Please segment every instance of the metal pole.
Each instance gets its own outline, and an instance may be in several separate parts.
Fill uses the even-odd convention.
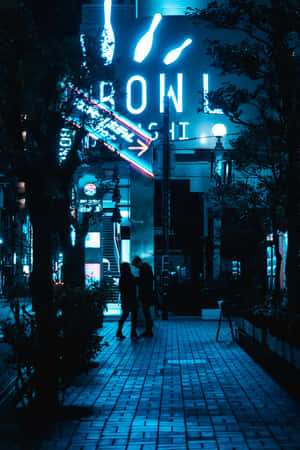
[[[165,111],[163,119],[163,162],[162,191],[163,203],[162,207],[163,223],[162,222],[163,230],[163,253],[168,256],[169,246],[169,239],[170,217],[170,201],[169,188],[170,166],[170,157],[169,134],[169,98],[165,97],[164,101],[165,107]]]
[[[169,281],[169,261],[168,257],[169,249],[169,240],[170,218],[170,188],[169,184],[170,172],[170,156],[169,133],[169,97],[164,97],[164,104],[163,131],[163,161],[162,184],[162,220],[163,242],[162,256],[161,267],[162,271],[161,282],[161,288],[163,308],[163,313],[162,318],[166,320],[168,315],[166,307],[166,303]]]

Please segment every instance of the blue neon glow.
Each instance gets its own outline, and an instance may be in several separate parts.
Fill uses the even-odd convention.
[[[172,86],[170,86],[168,91],[167,94],[165,93],[165,89],[166,81],[165,83],[166,76],[163,72],[161,75],[160,73],[160,112],[164,114],[164,103],[165,95],[166,95],[172,100],[175,108],[178,113],[182,112],[183,110],[183,74],[178,72],[177,77],[177,98],[176,98],[174,90]]]
[[[71,150],[72,144],[72,131],[65,127],[61,129],[59,137],[58,155],[59,163],[61,164],[67,157]]]
[[[100,110],[102,110],[106,113],[110,113],[109,116],[114,118],[121,124],[123,124],[137,134],[142,138],[148,141],[149,139],[150,144],[153,139],[151,134],[145,130],[137,126],[134,122],[127,118],[126,118],[102,103],[100,103],[90,97],[88,93],[82,90],[77,88],[70,83],[69,85],[69,89],[80,95],[82,95],[87,103],[85,106],[90,105],[94,106]],[[85,109],[85,113],[88,113],[89,109]],[[96,118],[100,117],[95,115],[95,119]],[[92,114],[96,114],[95,112]]]
[[[135,61],[140,63],[147,57],[151,50],[153,42],[154,33],[156,29],[162,18],[162,16],[160,13],[156,13],[153,18],[152,22],[149,29],[139,41],[137,44],[134,55],[134,59]]]
[[[114,98],[115,90],[112,82],[109,82],[101,81],[99,86],[100,88],[99,99],[100,97],[100,102],[105,103],[109,103],[111,108],[114,110],[115,108],[115,102]]]
[[[76,114],[76,110],[83,111],[92,118],[99,120],[92,124],[84,123],[84,128],[92,139],[103,141],[103,144],[112,151],[117,153],[121,157],[129,162],[149,176],[153,178],[152,166],[144,160],[140,158],[149,148],[153,139],[150,133],[140,128],[135,124],[126,118],[111,110],[105,105],[97,102],[89,97],[85,93],[71,85],[70,84],[69,89],[82,96],[75,104],[75,110],[70,117],[65,118],[71,123],[81,129],[82,124],[81,120]],[[143,150],[136,156],[131,152],[127,152],[120,147],[123,146],[130,148],[127,144],[133,144],[132,148],[135,150]]]
[[[70,231],[71,239],[71,244],[74,248],[76,241],[76,231],[74,227],[73,226],[72,224],[71,227],[71,233]]]
[[[203,105],[204,109],[203,111],[204,113],[213,114],[224,114],[222,109],[217,109],[211,110],[209,106],[208,95],[209,92],[208,75],[209,74],[205,73],[203,75]]]
[[[178,138],[180,139],[178,140],[184,140],[188,138],[186,134],[186,127],[191,123],[187,122],[179,122],[178,125],[182,127],[182,136]]]
[[[80,34],[80,42],[81,46],[82,54],[84,58],[85,59],[87,55],[86,45],[85,44],[84,40],[85,36],[84,34]]]
[[[145,109],[147,105],[147,86],[145,78],[141,76],[137,75],[131,77],[128,81],[126,88],[126,98],[127,110],[132,114],[141,114]],[[135,108],[132,105],[132,94],[131,90],[132,88],[132,84],[135,82],[139,82],[141,87],[141,103],[139,107]]]
[[[115,45],[115,38],[114,33],[111,22],[111,12],[112,0],[104,0],[104,27],[101,38],[102,38],[101,47],[101,52],[102,56],[105,60],[105,65],[108,65],[112,63],[114,53]]]
[[[165,57],[163,61],[166,65],[172,64],[174,62],[179,58],[183,50],[192,43],[192,39],[188,38],[178,47],[170,51]]]

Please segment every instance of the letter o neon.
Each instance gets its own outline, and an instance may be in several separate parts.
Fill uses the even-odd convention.
[[[147,105],[147,90],[146,81],[142,76],[136,75],[134,76],[133,76],[128,80],[126,89],[127,97],[126,101],[127,109],[131,114],[138,114],[142,113],[145,109]],[[141,104],[138,108],[134,108],[132,105],[132,86],[134,82],[139,82],[141,86]]]

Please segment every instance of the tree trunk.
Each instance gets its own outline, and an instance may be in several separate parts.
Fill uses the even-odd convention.
[[[82,230],[77,233],[76,242],[76,246],[75,246],[77,258],[78,258],[78,277],[83,288],[85,285],[85,240],[87,233],[88,229],[83,229],[85,230]]]
[[[273,237],[275,252],[276,259],[275,278],[275,287],[273,299],[274,301],[274,305],[278,307],[281,303],[281,294],[280,277],[282,262],[282,256],[280,252],[279,245],[279,235],[276,229],[274,227],[273,229]]]
[[[64,249],[64,261],[63,280],[66,285],[71,286],[75,286],[84,287],[85,283],[84,259],[84,244],[80,248],[76,242],[75,248],[71,246]]]
[[[288,226],[288,240],[287,263],[287,274],[288,296],[288,308],[291,313],[300,313],[299,290],[300,292],[300,233],[299,229],[300,223],[300,204],[299,195],[300,183],[299,179],[300,175],[300,151],[298,147],[297,139],[291,138],[289,148],[288,185],[288,206],[287,210]]]
[[[68,240],[68,236],[65,236],[65,242],[69,242],[66,247],[65,269],[64,282],[73,286],[79,286],[83,288],[85,285],[85,239],[88,232],[90,220],[92,217],[93,212],[89,213],[85,213],[82,217],[77,217],[76,232],[76,236],[75,245],[73,248],[71,244],[71,239]]]
[[[31,218],[33,230],[33,272],[31,278],[31,285],[33,301],[33,310],[35,311],[37,323],[37,332],[38,354],[36,367],[35,380],[36,395],[34,401],[34,405],[40,410],[45,409],[49,411],[58,406],[58,388],[56,330],[56,318],[53,300],[52,273],[52,250],[51,209],[46,198],[39,193],[35,193],[30,197]]]

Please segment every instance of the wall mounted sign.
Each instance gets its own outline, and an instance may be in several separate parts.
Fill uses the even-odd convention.
[[[169,140],[176,142],[176,149],[215,148],[215,139],[211,130],[214,124],[223,122],[229,132],[223,141],[225,148],[230,146],[230,134],[240,130],[238,126],[231,123],[222,110],[213,108],[209,103],[208,96],[209,92],[221,86],[224,79],[212,66],[212,61],[207,53],[207,39],[213,40],[220,37],[218,31],[206,29],[194,23],[188,16],[164,16],[160,14],[161,3],[157,12],[137,19],[131,16],[120,14],[116,5],[112,2],[113,13],[111,23],[114,30],[114,61],[118,61],[115,67],[116,77],[120,82],[116,93],[117,86],[110,81],[99,81],[99,86],[94,94],[99,101],[114,110],[124,111],[126,117],[146,130],[151,132],[158,148],[162,138],[162,127],[164,111],[164,97],[169,97],[170,113]],[[81,26],[81,31],[86,34],[96,25],[102,30],[105,24],[105,11],[94,7],[98,17],[93,24],[88,21]],[[89,7],[89,15],[93,12]]]
[[[83,213],[89,213],[93,211],[95,213],[100,213],[103,209],[103,204],[102,200],[96,199],[80,199],[78,210],[78,212]]]

